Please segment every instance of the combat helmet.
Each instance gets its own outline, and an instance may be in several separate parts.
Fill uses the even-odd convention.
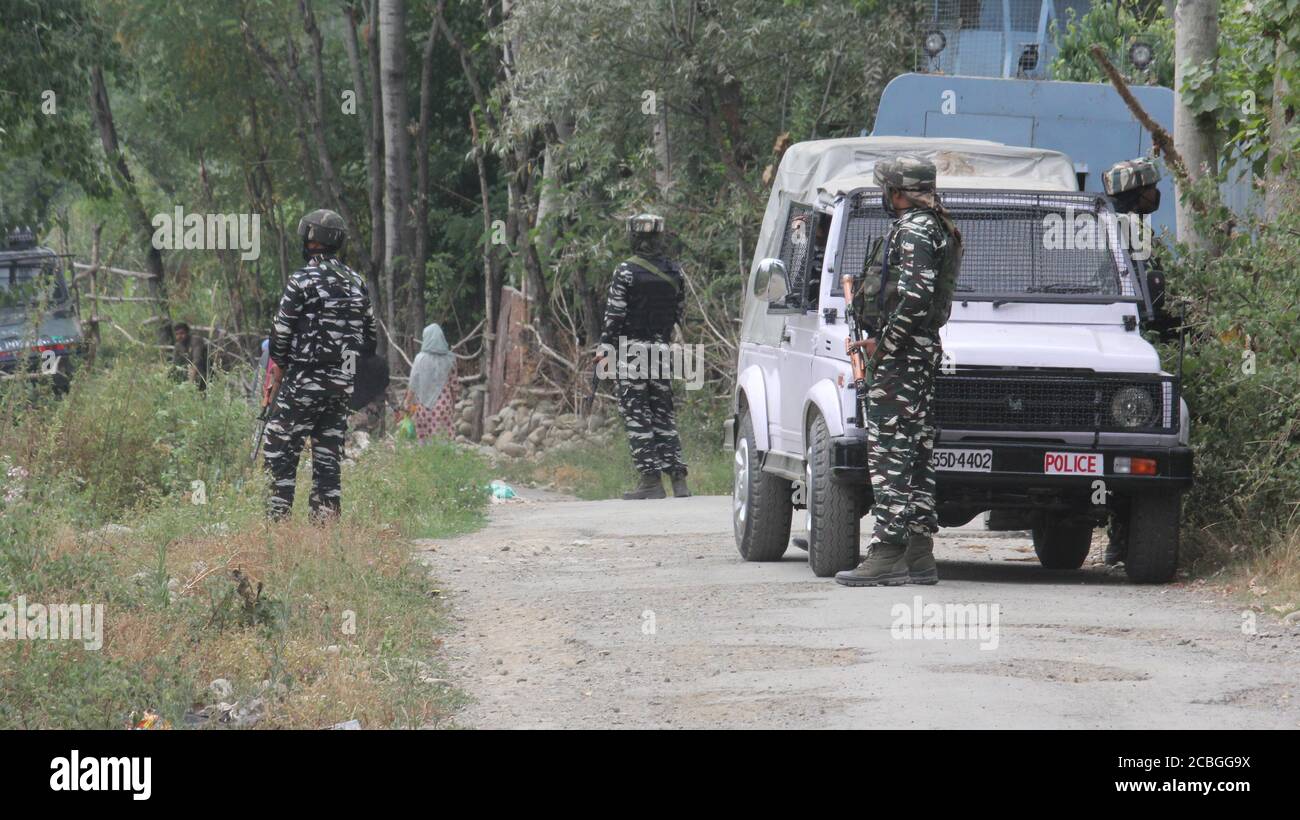
[[[665,222],[662,216],[649,213],[641,213],[628,218],[627,225],[628,241],[634,253],[657,253],[662,249],[665,230]]]
[[[309,242],[321,245],[326,253],[334,253],[341,250],[348,237],[346,224],[339,214],[329,209],[318,209],[303,216],[299,223],[297,232],[304,246],[304,256],[308,255],[306,246]]]
[[[873,175],[874,181],[882,188],[882,203],[887,213],[894,215],[894,209],[892,205],[892,193],[896,191],[922,195],[936,193],[937,169],[932,161],[912,155],[900,155],[896,157],[879,161],[875,164]]]

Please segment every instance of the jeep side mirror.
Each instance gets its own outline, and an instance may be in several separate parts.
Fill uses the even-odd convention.
[[[787,271],[784,263],[778,258],[766,258],[760,261],[755,273],[753,283],[753,293],[756,298],[767,303],[781,302],[789,294],[789,287]]]

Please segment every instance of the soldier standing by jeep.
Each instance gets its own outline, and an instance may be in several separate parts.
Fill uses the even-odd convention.
[[[874,326],[855,300],[861,326],[875,330],[869,338],[852,346],[865,354],[869,385],[866,425],[875,528],[867,556],[857,568],[836,573],[837,582],[851,586],[885,586],[938,583],[932,536],[938,529],[934,495],[936,481],[931,460],[936,432],[931,415],[936,375],[942,358],[939,330],[948,319],[962,253],[961,235],[936,194],[936,167],[929,161],[909,156],[877,162],[874,173],[886,212],[896,218],[885,241],[878,288],[874,288],[878,318]]]
[[[1116,213],[1128,220],[1136,220],[1158,210],[1162,194],[1157,186],[1161,173],[1152,158],[1140,157],[1112,165],[1102,176],[1104,192],[1110,197]],[[1147,236],[1146,255],[1138,254],[1137,230],[1150,231],[1150,225],[1140,226],[1130,221],[1126,227],[1132,259],[1138,275],[1145,283],[1151,309],[1142,329],[1156,332],[1163,343],[1178,339],[1179,319],[1171,313],[1167,302],[1166,283],[1153,232]],[[1103,560],[1106,565],[1113,566],[1124,562],[1127,558],[1128,540],[1129,499],[1118,496],[1112,502],[1114,509],[1108,524],[1108,541]]]
[[[670,477],[675,498],[690,496],[686,481],[687,471],[675,422],[673,396],[666,352],[674,326],[683,321],[685,308],[685,282],[681,267],[666,255],[664,218],[651,214],[640,214],[627,219],[628,236],[633,255],[616,268],[608,293],[600,349],[595,358],[597,367],[611,353],[620,357],[631,350],[640,364],[653,363],[652,372],[639,372],[638,361],[617,360],[619,408],[625,422],[634,466],[641,476],[638,487],[622,496],[628,500],[666,498],[661,476],[664,472]]]
[[[360,360],[374,351],[377,339],[373,311],[363,278],[336,258],[347,238],[345,223],[337,213],[322,208],[303,217],[298,228],[305,265],[290,277],[279,305],[269,346],[269,363],[263,391],[263,405],[275,401],[265,434],[265,462],[272,482],[267,514],[275,521],[287,517],[292,510],[299,457],[307,435],[312,438],[313,489],[310,500],[312,520],[318,522],[338,516],[341,504],[340,464],[348,420],[348,405]]]

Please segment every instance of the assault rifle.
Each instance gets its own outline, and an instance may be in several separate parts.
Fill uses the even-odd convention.
[[[851,273],[847,273],[842,276],[842,286],[846,305],[845,316],[848,329],[845,344],[851,366],[856,397],[857,420],[860,426],[865,426],[867,397],[867,382],[865,353],[856,344],[864,340],[864,335],[859,325],[856,313],[853,306],[853,298],[857,277]]]
[[[283,376],[274,388],[267,403],[262,406],[256,421],[254,445],[251,455],[251,461],[256,464],[258,455],[261,449],[266,427],[272,417],[276,400],[284,382]]]
[[[870,329],[861,326],[858,314],[854,307],[854,297],[858,287],[860,276],[853,273],[845,273],[841,280],[845,303],[845,317],[848,330],[845,345],[851,366],[857,402],[857,417],[859,426],[865,426],[868,390],[866,354],[860,345],[870,336]],[[863,275],[873,267],[873,263],[881,252],[881,239],[877,238],[864,258]]]

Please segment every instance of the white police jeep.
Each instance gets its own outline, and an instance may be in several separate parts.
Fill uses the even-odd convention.
[[[861,520],[872,503],[863,430],[844,341],[848,333],[841,276],[861,272],[869,245],[890,225],[871,175],[876,160],[904,153],[927,157],[937,165],[939,192],[964,235],[965,253],[950,320],[941,333],[946,358],[936,388],[938,510],[941,526],[961,526],[985,511],[1031,528],[1035,552],[1046,569],[1078,569],[1087,558],[1094,528],[1110,522],[1132,581],[1161,583],[1174,577],[1178,556],[1180,499],[1193,477],[1187,413],[1176,376],[1162,370],[1157,351],[1140,333],[1152,313],[1148,289],[1124,225],[1104,196],[1079,191],[1072,162],[1060,152],[963,139],[868,137],[798,143],[785,153],[769,199],[746,293],[728,448],[734,449],[734,527],[738,550],[747,561],[781,559],[789,542],[793,508],[805,509],[809,564],[823,578],[859,562]]]

